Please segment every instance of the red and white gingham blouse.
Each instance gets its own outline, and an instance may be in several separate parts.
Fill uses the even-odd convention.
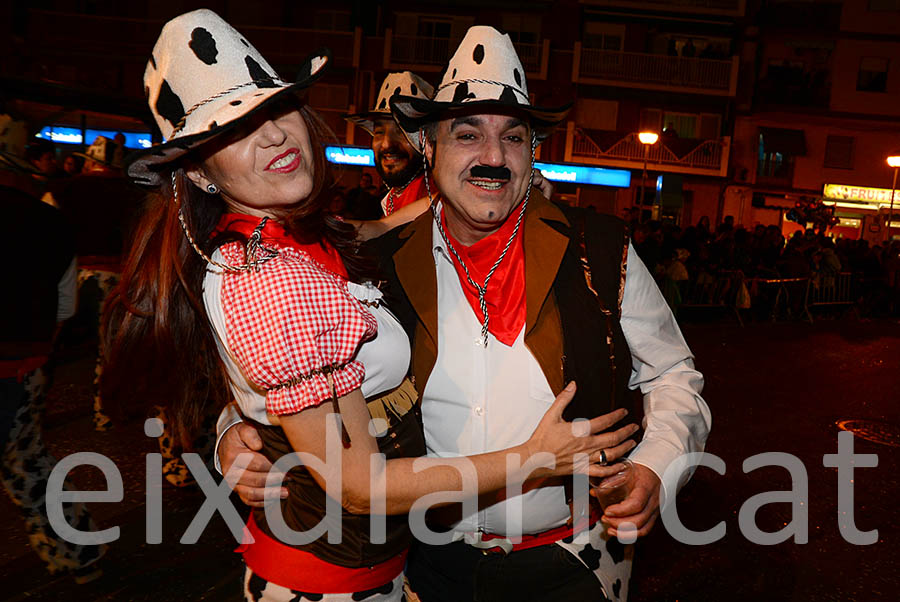
[[[360,387],[365,375],[364,365],[354,358],[361,344],[377,334],[377,321],[359,301],[348,292],[346,281],[322,266],[303,250],[277,245],[279,255],[259,266],[259,271],[222,274],[221,301],[227,335],[227,347],[248,379],[265,392],[267,412],[277,415],[291,414],[331,399],[332,394],[327,375],[332,375],[336,395],[340,397]],[[225,263],[240,266],[245,260],[243,244],[230,242],[219,249]]]

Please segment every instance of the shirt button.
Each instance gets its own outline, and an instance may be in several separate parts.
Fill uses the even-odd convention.
[[[481,416],[484,414],[484,410],[483,408],[479,406],[474,409],[475,414],[479,416]]]

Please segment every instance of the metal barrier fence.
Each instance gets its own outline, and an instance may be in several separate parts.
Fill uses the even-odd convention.
[[[815,276],[808,279],[804,304],[804,314],[811,324],[814,320],[810,308],[821,306],[851,306],[855,304],[856,300],[853,294],[852,278],[853,274],[849,272],[844,272],[831,276]]]

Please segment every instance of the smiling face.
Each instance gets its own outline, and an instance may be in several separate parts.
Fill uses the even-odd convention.
[[[434,140],[426,140],[425,154],[433,168],[432,173],[436,184],[443,196],[446,219],[452,234],[464,245],[471,245],[498,229],[523,199],[531,176],[531,131],[527,123],[517,117],[499,114],[473,114],[442,120],[437,124]]]
[[[421,158],[419,154],[412,146],[396,122],[391,118],[375,120],[373,130],[372,149],[374,153],[376,170],[389,187],[404,186],[419,170]]]
[[[230,210],[260,217],[267,216],[277,218],[280,212],[308,198],[313,190],[315,170],[308,128],[299,110],[290,104],[282,104],[269,111],[260,112],[232,134],[209,144],[215,144],[197,167],[186,170],[188,177],[204,191],[210,183],[216,186]]]

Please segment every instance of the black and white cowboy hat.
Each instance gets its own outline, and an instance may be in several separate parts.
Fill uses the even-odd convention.
[[[401,95],[430,100],[433,94],[433,86],[417,75],[409,71],[389,73],[381,86],[373,109],[367,112],[345,115],[345,119],[357,125],[373,135],[375,120],[393,118],[389,102],[392,97]],[[410,142],[417,151],[421,152],[419,137],[403,130]]]
[[[151,111],[166,142],[160,145],[141,150],[128,157],[127,174],[138,183],[151,186],[162,184],[159,169],[199,145],[233,128],[257,111],[288,92],[300,92],[321,76],[331,57],[326,48],[308,57],[301,67],[296,82],[290,83],[282,80],[254,47],[236,30],[215,13],[207,9],[200,9],[175,17],[164,26],[153,50],[144,75],[145,92]]]
[[[524,70],[509,36],[489,26],[474,26],[469,29],[449,63],[442,80],[432,100],[400,95],[391,97],[389,102],[396,119],[406,131],[414,132],[424,125],[437,120],[448,110],[468,108],[510,108],[523,111],[530,116],[532,125],[537,128],[548,128],[563,120],[571,107],[571,103],[557,108],[544,108],[531,105],[528,93]]]

